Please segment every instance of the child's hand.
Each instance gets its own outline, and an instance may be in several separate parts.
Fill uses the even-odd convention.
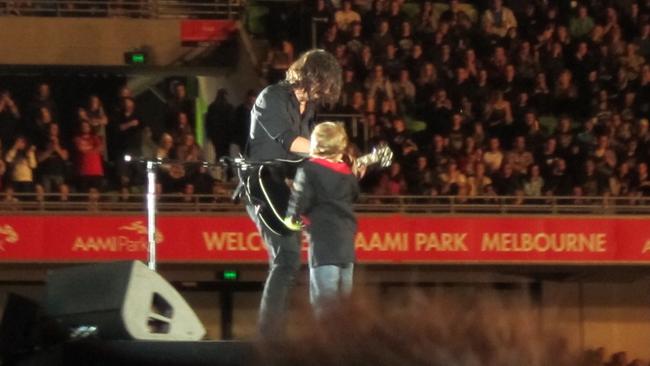
[[[287,216],[283,221],[283,222],[287,228],[293,231],[300,231],[302,227],[302,222],[299,220],[297,220],[290,216]]]

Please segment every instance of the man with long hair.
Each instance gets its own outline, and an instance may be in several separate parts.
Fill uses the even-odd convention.
[[[280,159],[293,160],[307,155],[310,150],[310,134],[315,121],[315,111],[319,104],[335,103],[339,97],[342,81],[341,68],[334,56],[324,50],[316,49],[308,51],[299,57],[287,70],[285,80],[267,87],[259,94],[251,111],[251,124],[246,153],[248,158],[255,161]],[[255,223],[264,241],[268,252],[270,269],[265,284],[259,311],[259,328],[261,336],[268,337],[283,334],[288,294],[300,265],[300,249],[301,239],[300,232],[293,232],[286,234],[279,234],[268,228],[262,223],[255,206],[249,201],[246,207],[249,215]],[[275,182],[293,178],[296,169],[286,165],[274,165],[268,169]]]

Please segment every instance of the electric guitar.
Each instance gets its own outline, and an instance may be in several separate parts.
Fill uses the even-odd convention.
[[[294,231],[283,221],[287,210],[291,194],[291,190],[285,179],[284,169],[295,169],[304,159],[297,160],[274,160],[267,163],[249,163],[248,174],[240,174],[240,183],[249,202],[255,206],[256,213],[264,226],[277,235],[284,235]],[[372,150],[372,152],[356,159],[353,164],[354,170],[377,164],[383,168],[389,167],[393,159],[393,151],[386,145],[380,145]]]

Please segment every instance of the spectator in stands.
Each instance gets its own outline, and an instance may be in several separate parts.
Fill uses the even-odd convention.
[[[585,163],[583,170],[579,174],[577,181],[578,184],[581,189],[584,196],[591,197],[595,197],[603,194],[607,183],[606,178],[601,175],[596,169],[596,165],[593,159],[588,159]]]
[[[12,188],[16,193],[34,193],[34,171],[37,167],[36,150],[36,146],[29,143],[27,139],[22,136],[18,136],[15,141],[14,145],[6,152],[5,159],[11,171],[10,179]]]
[[[402,59],[398,55],[398,49],[396,45],[391,43],[386,46],[383,56],[377,61],[384,66],[385,73],[389,78],[391,80],[397,80],[399,72],[404,66]]]
[[[627,74],[627,79],[633,81],[637,79],[640,74],[641,68],[645,63],[646,61],[644,57],[638,54],[637,50],[637,46],[633,43],[629,43],[626,47],[626,53],[620,57],[620,63],[622,68]]]
[[[79,128],[79,132],[74,139],[75,149],[77,156],[77,162],[76,167],[79,178],[78,187],[81,192],[90,192],[91,189],[98,190],[103,187],[104,172],[102,152],[104,144],[101,138],[94,133],[90,124],[88,121],[82,121]]]
[[[399,56],[403,59],[408,55],[409,55],[416,41],[416,37],[413,33],[413,28],[412,24],[408,20],[404,20],[401,24],[399,33],[396,39],[396,43],[398,47],[398,52]]]
[[[402,166],[398,161],[394,161],[390,167],[389,172],[385,181],[385,194],[390,195],[402,195],[407,193],[407,185]]]
[[[487,133],[492,136],[500,136],[505,141],[508,137],[504,134],[512,133],[511,128],[510,128],[514,120],[511,104],[509,101],[504,98],[504,93],[497,89],[492,95],[489,102],[486,104],[483,116],[487,126]]]
[[[588,13],[588,9],[586,5],[580,5],[578,8],[577,16],[571,18],[569,25],[570,33],[572,37],[576,39],[580,39],[589,35],[595,24],[593,19]]]
[[[545,183],[540,170],[539,166],[534,164],[529,167],[527,175],[523,182],[523,190],[525,195],[531,197],[538,197],[542,196]]]
[[[171,95],[167,101],[166,122],[165,129],[173,128],[176,118],[180,112],[185,113],[190,121],[194,121],[194,115],[195,109],[194,100],[188,96],[186,86],[187,85],[177,80],[170,83]],[[160,130],[160,126],[151,126],[155,131]],[[142,122],[140,128],[144,127]]]
[[[637,165],[637,173],[635,177],[632,182],[632,187],[634,191],[638,196],[642,196],[646,197],[650,196],[650,175],[648,171],[648,165],[646,162],[642,162]]]
[[[185,184],[185,185],[182,192],[181,202],[184,203],[192,203],[196,201],[195,192],[195,188],[193,184],[187,183],[189,184]]]
[[[113,161],[119,162],[123,161],[124,155],[129,154],[136,157],[140,156],[141,152],[142,132],[144,126],[144,122],[136,109],[135,99],[127,97],[123,99],[123,107],[121,113],[114,119],[114,134],[111,139],[111,152]]]
[[[634,40],[634,44],[637,45],[640,55],[646,60],[650,60],[650,23],[647,22],[642,25],[640,34]]]
[[[607,178],[612,175],[617,164],[617,157],[616,153],[610,146],[610,140],[609,136],[605,135],[598,136],[598,138],[596,147],[589,157],[594,163],[595,167],[599,174],[606,176]]]
[[[30,104],[29,112],[29,116],[33,121],[37,115],[40,113],[42,108],[46,108],[55,119],[57,115],[57,107],[52,97],[51,92],[50,85],[44,82],[37,85],[36,93],[33,99]]]
[[[179,112],[175,123],[173,128],[167,131],[172,135],[175,144],[181,144],[186,134],[192,134],[193,130],[191,126],[187,115],[183,112]]]
[[[28,130],[24,132],[31,134],[29,135],[34,141],[38,145],[42,144],[46,142],[50,124],[54,123],[53,117],[50,110],[46,107],[41,107],[38,111],[34,123],[33,130]]]
[[[506,155],[505,160],[512,165],[513,170],[518,174],[525,175],[529,173],[529,167],[534,163],[534,159],[532,153],[526,149],[526,141],[524,136],[516,136],[514,146]]]
[[[375,33],[372,36],[370,43],[371,49],[374,55],[381,57],[388,44],[394,43],[393,37],[391,33],[389,21],[384,18],[379,22],[379,26]]]
[[[393,86],[388,76],[384,74],[384,67],[380,64],[374,65],[373,73],[365,79],[364,85],[368,93],[368,97],[377,97],[383,99],[385,98],[390,99],[394,99],[394,95]]]
[[[608,189],[612,196],[619,197],[624,197],[630,195],[632,192],[632,187],[633,173],[630,166],[627,162],[623,162],[618,168],[616,173],[609,178],[608,183]]]
[[[101,197],[99,189],[95,188],[90,188],[88,191],[88,201],[86,207],[87,210],[91,212],[95,212],[100,210],[100,205]]]
[[[279,45],[272,47],[267,54],[267,58],[263,66],[266,71],[266,78],[268,83],[271,84],[283,79],[288,68],[293,62],[295,58],[293,45],[289,40],[285,39],[280,41]]]
[[[112,111],[112,116],[117,116],[123,112],[124,108],[124,100],[128,98],[134,98],[134,96],[132,90],[126,85],[121,87],[118,91],[117,96],[117,102],[114,107]]]
[[[385,18],[386,11],[386,7],[387,3],[384,1],[379,1],[373,0],[370,11],[364,12],[362,19],[362,28],[363,28],[365,37],[368,38],[378,30],[380,21]]]
[[[558,147],[558,151],[561,155],[565,155],[569,153],[569,150],[574,143],[574,139],[575,131],[573,131],[571,118],[567,116],[560,116],[557,128],[553,135],[557,142]]]
[[[443,88],[438,88],[435,92],[430,101],[425,107],[427,115],[425,115],[427,126],[427,135],[429,136],[437,134],[447,135],[451,127],[450,123],[453,110],[453,103],[448,97],[446,90]]]
[[[334,20],[339,30],[344,34],[350,34],[352,29],[352,24],[356,22],[360,22],[361,18],[358,12],[355,11],[352,7],[352,0],[343,0],[341,3],[341,8],[334,13]]]
[[[19,122],[21,118],[21,114],[19,109],[11,94],[8,90],[0,90],[0,141],[3,147],[12,144],[19,127]]]
[[[465,140],[464,136],[465,132],[465,129],[463,117],[460,113],[454,113],[451,118],[451,127],[447,135],[449,152],[454,156],[459,156],[462,152],[464,146]]]
[[[452,195],[454,196],[459,195],[466,195],[467,189],[466,185],[467,183],[467,177],[459,170],[456,162],[453,160],[449,162],[446,172],[440,174],[439,179],[441,184],[440,195]]]
[[[5,193],[3,198],[4,206],[7,210],[17,210],[18,206],[15,204],[19,202],[19,198],[15,197],[15,192],[12,186],[7,186],[7,187],[4,191]]]
[[[489,140],[489,150],[483,154],[483,161],[488,169],[489,174],[493,174],[500,170],[504,159],[504,155],[501,149],[499,137],[491,137]]]
[[[186,183],[192,184],[195,190],[201,193],[208,193],[212,184],[212,180],[202,163],[205,159],[204,153],[200,146],[196,142],[193,134],[186,134],[181,144],[176,146],[176,158],[183,162],[186,173]]]
[[[439,80],[437,71],[434,64],[431,62],[424,62],[423,57],[419,52],[420,46],[416,45],[413,50],[413,54],[408,61],[412,64],[411,72],[416,72],[417,77],[416,84],[416,105],[423,105],[430,102],[431,98],[442,82]]]
[[[351,25],[351,29],[350,34],[345,45],[345,47],[350,56],[354,58],[358,58],[366,42],[363,34],[363,30],[362,26],[360,22],[353,22]]]
[[[389,134],[389,145],[399,160],[417,152],[417,147],[411,138],[410,132],[406,128],[404,120],[398,116],[395,116],[392,120],[392,129]]]
[[[181,142],[175,145],[176,158],[184,162],[196,162],[198,163],[203,161],[203,154],[200,146],[196,143],[194,135],[192,133],[183,134]]]
[[[356,92],[363,92],[363,85],[357,79],[354,68],[346,68],[343,72],[343,82],[341,94],[341,98],[339,100],[339,105],[343,107],[348,107],[351,103],[353,94]]]
[[[385,16],[389,23],[389,27],[391,34],[395,37],[399,36],[401,26],[406,18],[402,11],[402,7],[403,1],[397,0],[391,0],[389,3],[388,13]]]
[[[95,134],[103,139],[106,139],[106,127],[108,124],[108,118],[101,100],[97,95],[91,95],[88,100],[87,105],[85,109],[89,122]]]
[[[565,70],[561,72],[556,83],[554,92],[555,104],[555,113],[560,114],[575,115],[575,106],[578,96],[578,89],[574,83],[571,71],[565,69]],[[580,58],[586,59],[587,55],[582,53],[580,50],[578,54]],[[585,65],[581,66],[573,66],[582,68],[588,66]]]
[[[165,193],[172,192],[179,192],[184,184],[186,172],[184,166],[180,164],[171,164],[167,163],[161,165],[158,171],[161,191]],[[172,136],[167,133],[163,133],[160,138],[160,139],[156,154],[156,158],[161,159],[170,159],[175,157],[174,141]]]
[[[467,184],[468,188],[467,191],[469,197],[477,197],[485,195],[488,191],[488,187],[492,187],[492,180],[486,173],[486,165],[482,162],[478,161],[474,163],[473,174],[467,178]]]
[[[494,179],[493,177],[495,191],[500,195],[512,196],[517,195],[522,188],[521,183],[520,176],[513,171],[512,165],[508,163],[504,163],[502,167],[498,173],[494,175]]]
[[[549,174],[544,177],[544,186],[543,191],[545,195],[568,196],[572,191],[574,184],[574,180],[567,170],[566,160],[559,158],[554,160],[553,166]]]
[[[459,0],[449,0],[449,8],[442,13],[438,21],[449,23],[453,28],[457,24],[463,22],[470,22],[469,16],[461,9]]]
[[[439,191],[439,186],[438,177],[431,168],[427,157],[425,154],[421,154],[417,157],[415,169],[409,171],[407,182],[408,184],[408,193],[414,195],[428,195],[437,194]]]
[[[60,192],[60,187],[65,183],[67,179],[69,156],[69,150],[61,143],[61,136],[58,124],[54,123],[49,125],[47,141],[38,151],[37,157],[38,163],[39,183],[45,193]]]
[[[241,152],[243,155],[247,141],[250,125],[250,112],[254,104],[257,94],[254,90],[250,89],[246,93],[244,97],[244,101],[238,106],[235,109],[232,123],[229,129],[230,143],[235,145],[239,149],[234,152],[236,153]]]
[[[457,153],[456,159],[459,164],[459,168],[465,173],[469,176],[474,175],[475,164],[478,162],[482,162],[483,157],[483,153],[481,148],[477,145],[475,139],[471,136],[465,136],[463,145],[462,150]]]
[[[157,148],[157,144],[154,140],[153,132],[149,126],[145,126],[143,129],[142,134],[141,151],[141,155],[143,159],[154,159],[156,152]]]
[[[331,53],[335,53],[336,48],[342,41],[342,37],[339,33],[338,29],[335,24],[330,24],[326,31],[322,40],[319,47]]]
[[[428,155],[431,156],[431,163],[437,174],[442,173],[452,159],[448,151],[444,137],[439,134],[433,135],[431,147],[430,145]]]
[[[362,83],[370,74],[374,68],[375,64],[375,59],[372,53],[370,46],[364,45],[361,50],[361,52],[354,63],[355,74]]]
[[[227,156],[229,153],[229,145],[231,138],[230,131],[233,125],[233,106],[227,99],[228,94],[226,90],[222,88],[217,91],[215,99],[209,106],[205,119],[207,135],[212,143],[217,157]],[[181,136],[185,135],[189,131],[185,131]]]
[[[482,14],[482,22],[484,31],[488,33],[494,34],[500,37],[504,37],[509,29],[517,27],[517,21],[513,12],[507,7],[503,6],[503,0],[492,0],[492,6]]]
[[[492,52],[492,56],[486,66],[490,80],[493,82],[499,79],[505,72],[506,66],[509,64],[508,55],[504,46],[497,45]]]
[[[397,80],[393,84],[394,95],[396,101],[399,105],[401,110],[406,111],[412,111],[414,107],[416,94],[416,88],[414,84],[411,80],[410,75],[408,69],[402,68],[399,72],[399,76]]]

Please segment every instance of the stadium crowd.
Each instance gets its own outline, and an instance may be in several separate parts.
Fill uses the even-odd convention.
[[[478,1],[467,4],[454,0],[446,2],[362,1],[341,0],[335,4],[327,0],[315,0],[310,16],[321,20],[318,45],[336,55],[344,69],[344,92],[340,104],[331,111],[363,115],[373,142],[387,141],[399,156],[388,174],[381,175],[369,190],[376,194],[453,195],[472,197],[488,195],[547,196],[650,196],[648,169],[650,151],[650,65],[645,62],[650,56],[650,4],[646,1],[549,1],[527,0],[506,2],[502,0]],[[282,39],[269,55],[268,69],[271,82],[282,75],[282,68],[293,58],[293,47],[289,39]]]
[[[633,0],[621,1],[586,0],[581,2],[532,0],[475,2],[468,4],[453,0],[445,3],[390,1],[315,0],[308,16],[317,19],[318,46],[335,54],[344,69],[344,89],[339,103],[324,112],[358,115],[370,135],[370,146],[386,141],[396,153],[396,160],[389,170],[369,174],[364,185],[368,194],[479,197],[502,195],[525,197],[554,196],[588,196],[637,197],[650,195],[649,159],[650,155],[650,63],[650,2]],[[119,90],[119,103],[105,107],[97,95],[78,101],[77,121],[61,123],[49,84],[40,83],[32,100],[17,102],[8,89],[0,92],[0,124],[2,189],[6,192],[60,193],[118,191],[127,195],[143,185],[144,175],[121,158],[126,154],[197,162],[231,153],[231,144],[243,148],[254,91],[248,92],[239,107],[229,103],[227,90],[220,90],[205,117],[207,144],[202,147],[195,141],[194,121],[195,105],[181,82],[172,87],[161,129],[150,128],[153,121],[144,121],[129,88]],[[222,190],[221,176],[200,165],[170,165],[161,167],[159,190],[166,193],[210,193]],[[277,39],[264,66],[269,83],[279,80],[296,55],[294,42],[288,38]],[[354,156],[365,142],[356,139],[349,152]]]
[[[0,170],[2,189],[5,193],[5,201],[21,200],[21,194],[32,194],[31,199],[41,200],[48,193],[52,199],[68,201],[73,193],[87,193],[90,200],[97,200],[100,193],[110,191],[119,192],[119,200],[139,200],[144,183],[144,165],[126,161],[125,156],[129,155],[137,159],[168,159],[174,163],[162,164],[158,170],[158,191],[165,193],[178,193],[180,198],[191,197],[197,193],[224,194],[220,178],[221,174],[202,163],[209,158],[197,142],[194,128],[195,100],[188,96],[185,85],[179,82],[172,82],[162,121],[146,121],[128,87],[121,87],[115,105],[105,107],[98,95],[91,95],[85,100],[79,101],[73,121],[62,115],[48,83],[38,83],[32,99],[21,103],[16,101],[9,90],[0,91],[0,133],[1,151]],[[246,102],[236,108],[227,103],[222,105],[226,92],[221,90],[207,113],[209,124],[205,130],[212,138],[218,130],[219,141],[223,140],[224,126],[214,119],[222,113],[247,119],[254,94],[250,94]],[[241,132],[236,141],[245,140],[245,132]],[[217,150],[223,154],[221,144]]]

